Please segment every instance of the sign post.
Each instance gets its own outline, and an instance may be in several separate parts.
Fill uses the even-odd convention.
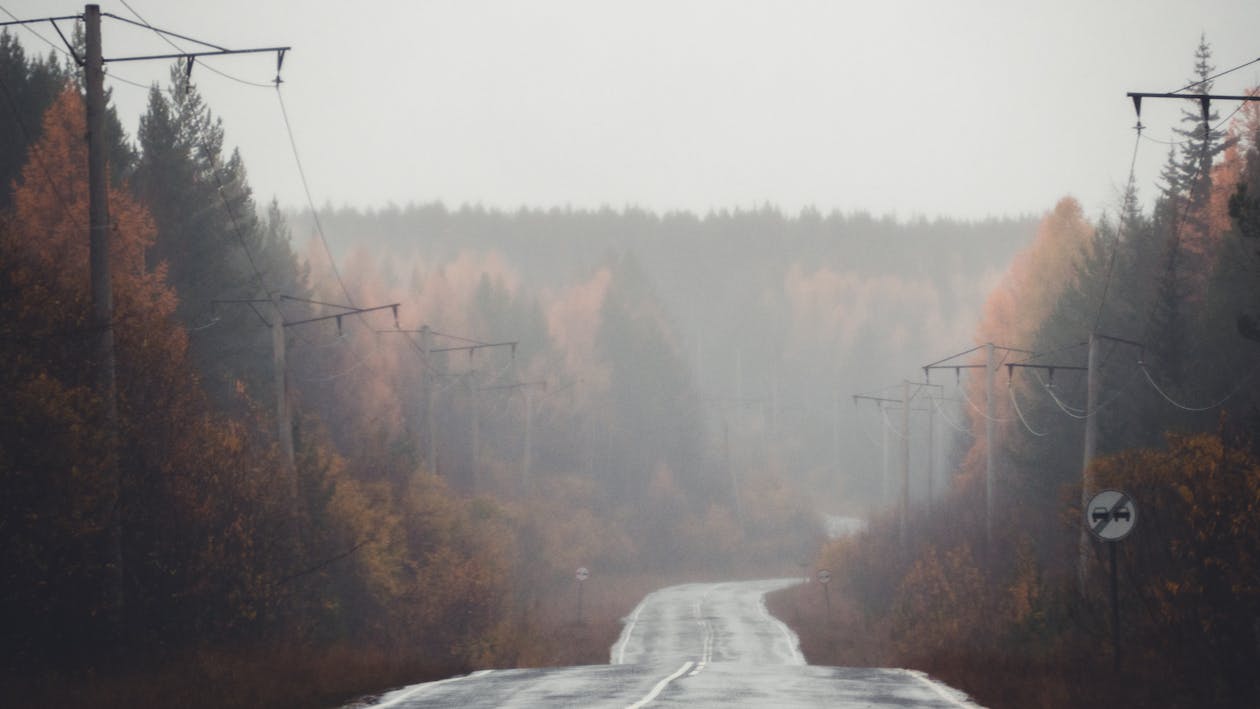
[[[830,621],[831,610],[830,605],[828,584],[832,577],[830,570],[822,569],[817,572],[817,578],[823,588],[826,607],[826,611],[828,622]]]
[[[1108,543],[1110,559],[1110,595],[1114,672],[1119,672],[1121,663],[1117,560],[1116,543],[1127,537],[1133,530],[1137,521],[1137,506],[1127,493],[1114,490],[1105,490],[1096,494],[1087,504],[1084,512],[1086,528],[1098,539]]]
[[[574,574],[578,584],[577,605],[577,621],[580,625],[583,621],[583,592],[584,582],[590,577],[590,570],[583,566],[578,568]]]

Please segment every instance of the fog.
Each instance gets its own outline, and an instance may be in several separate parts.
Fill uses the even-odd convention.
[[[622,617],[650,589],[683,580],[830,574],[838,608],[785,597],[811,663],[952,671],[980,696],[1078,707],[1111,679],[1065,672],[1095,659],[1103,625],[1139,638],[1146,655],[1120,676],[1134,704],[1254,706],[1260,588],[1253,503],[1260,493],[1256,343],[1260,341],[1260,103],[1237,98],[1260,83],[1252,29],[1260,24],[1256,3],[1044,3],[494,2],[166,4],[127,0],[105,17],[106,125],[89,128],[85,98],[100,98],[47,21],[0,33],[0,526],[5,532],[1,694],[42,698],[31,705],[202,701],[208,706],[317,704],[368,687],[489,668],[602,663]],[[1110,552],[1111,594],[1102,593],[1107,506],[1081,527],[1080,510],[1101,487],[1120,489],[1150,527]],[[234,48],[290,46],[290,50],[180,61],[123,61],[130,55],[185,53],[186,34]],[[1149,98],[1138,117],[1125,91],[1173,92],[1187,86],[1218,94],[1207,103]],[[258,698],[281,663],[301,696]],[[47,3],[0,0],[11,17],[41,17]],[[84,35],[60,21],[77,57]],[[1119,599],[1146,612],[1117,620]]]
[[[327,2],[133,2],[128,4],[153,24],[233,48],[293,46],[283,65],[281,88],[316,203],[366,208],[438,201],[505,208],[637,206],[656,211],[752,208],[768,201],[792,214],[807,206],[829,211],[972,219],[1039,214],[1065,194],[1078,196],[1090,216],[1115,206],[1127,175],[1133,113],[1125,91],[1169,91],[1185,84],[1187,62],[1201,31],[1214,43],[1222,70],[1255,56],[1249,29],[1260,22],[1260,8],[1243,0],[1198,5],[1181,2],[956,2],[944,5],[909,2],[623,2],[568,0],[521,3],[475,1],[377,2],[362,10]],[[192,78],[225,122],[228,145],[239,146],[258,194],[294,208],[306,205],[272,84],[277,72],[272,56],[208,59]],[[168,80],[163,62],[111,64],[109,85],[125,125],[133,128],[147,101],[143,86]],[[106,56],[170,53],[173,48],[144,29],[113,21],[103,36]],[[6,0],[3,7],[21,18],[75,12],[82,6],[35,0]],[[1177,107],[1148,105],[1151,136],[1167,141]],[[1257,82],[1251,70],[1223,79],[1217,89],[1231,94]],[[1148,184],[1158,173],[1162,156],[1151,149],[1137,167]],[[126,6],[105,2],[103,10],[134,19]],[[50,51],[29,34],[23,39],[33,50]],[[210,69],[264,86],[243,85]],[[58,45],[56,35],[46,27],[36,30]]]
[[[811,518],[822,513],[869,514],[891,501],[884,472],[884,428],[892,429],[889,474],[900,478],[902,416],[853,397],[856,393],[900,398],[903,379],[921,379],[921,366],[972,346],[982,304],[1014,253],[1031,239],[1036,220],[910,221],[805,211],[791,216],[769,207],[747,212],[654,215],[643,211],[493,211],[426,206],[370,212],[324,211],[318,220],[344,265],[341,273],[359,304],[402,302],[405,320],[477,342],[519,342],[517,349],[450,353],[437,379],[444,396],[433,423],[443,433],[439,469],[469,485],[493,478],[515,490],[527,425],[532,428],[530,466],[535,476],[579,474],[634,500],[645,494],[661,466],[701,498],[735,507],[741,479],[768,476],[814,504],[793,512]],[[400,414],[399,427],[427,440],[419,407],[427,383],[412,344],[396,336],[389,345],[390,361],[385,409]],[[936,421],[936,492],[944,490],[955,434],[968,414],[953,375],[937,380],[950,386]],[[916,411],[912,418],[915,504],[926,496],[928,458],[924,442],[928,416]],[[309,214],[289,217],[295,235],[309,240],[311,264],[328,264]],[[473,407],[479,410],[478,472],[472,468]],[[310,369],[334,369],[320,352],[309,356]],[[434,341],[448,347],[466,343],[438,336]],[[526,423],[525,405],[537,408]],[[922,397],[914,408],[933,407]]]

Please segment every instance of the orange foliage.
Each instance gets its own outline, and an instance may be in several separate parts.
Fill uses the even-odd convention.
[[[1040,325],[1046,318],[1062,293],[1077,282],[1076,267],[1095,236],[1095,229],[1085,218],[1079,203],[1073,197],[1065,197],[1042,219],[1032,243],[1016,256],[1007,272],[986,300],[975,338],[978,343],[991,342],[1000,346],[1026,348]],[[964,394],[970,403],[967,409],[975,442],[964,460],[962,473],[964,480],[973,479],[983,471],[985,444],[985,417],[982,412],[985,400],[984,376],[972,376],[965,384]],[[997,419],[1012,420],[1015,416],[1008,397],[995,392]],[[983,363],[983,353],[979,353],[973,363]]]

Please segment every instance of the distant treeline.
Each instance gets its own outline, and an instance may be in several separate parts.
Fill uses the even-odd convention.
[[[873,410],[854,410],[850,395],[893,384],[924,363],[969,346],[986,292],[1017,251],[1031,240],[1037,220],[1031,217],[975,221],[875,218],[865,214],[823,214],[811,208],[790,216],[769,205],[750,210],[657,214],[636,208],[589,210],[560,209],[502,211],[467,205],[454,210],[439,203],[377,209],[323,208],[317,215],[334,252],[358,262],[379,259],[383,270],[372,277],[392,282],[444,272],[449,279],[464,263],[493,271],[553,312],[566,312],[565,298],[585,296],[603,268],[633,271],[644,296],[659,304],[665,337],[696,385],[710,451],[720,458],[723,426],[733,443],[725,454],[761,467],[770,462],[828,501],[819,505],[860,507],[880,496],[879,448],[869,440],[882,426]],[[299,238],[315,238],[315,221],[307,210],[287,213]],[[498,332],[480,331],[479,337],[518,336],[519,328],[508,326]],[[926,456],[916,453],[916,485],[923,486]]]

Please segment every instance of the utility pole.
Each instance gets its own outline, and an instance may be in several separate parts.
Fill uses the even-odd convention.
[[[927,490],[926,499],[928,511],[932,509],[934,501],[934,484],[936,461],[935,438],[935,413],[936,405],[933,401],[927,410],[928,416],[928,451]]]
[[[985,501],[986,511],[985,518],[986,550],[991,553],[992,547],[992,532],[994,500],[994,457],[995,451],[993,443],[994,439],[995,409],[994,394],[995,366],[996,365],[994,343],[990,342],[985,345],[986,353],[986,377],[985,381],[986,401],[985,427],[986,453]]]
[[[983,416],[985,420],[985,535],[986,551],[991,551],[992,547],[996,471],[994,442],[996,418],[994,392],[994,380],[997,367],[996,354],[999,350],[1006,354],[1017,353],[1032,355],[1032,351],[1009,347],[999,346],[991,342],[972,348],[924,366],[925,381],[930,382],[930,372],[934,369],[953,369],[957,375],[962,369],[984,369],[986,402]],[[946,363],[976,352],[982,349],[985,351],[985,363],[960,365]]]
[[[268,298],[274,309],[271,325],[273,352],[273,370],[276,399],[276,414],[277,438],[285,468],[285,474],[290,478],[290,499],[297,500],[298,490],[292,432],[291,410],[288,393],[287,356],[284,318],[281,310],[279,294],[274,293]]]
[[[72,58],[83,69],[88,150],[88,191],[89,285],[95,341],[93,346],[95,392],[101,401],[105,446],[102,467],[109,484],[112,510],[108,521],[105,593],[109,614],[115,623],[120,621],[124,603],[122,536],[123,482],[118,463],[119,430],[111,273],[110,269],[107,147],[104,132],[106,107],[104,91],[104,68],[106,63],[158,59],[182,59],[188,62],[190,72],[193,59],[200,56],[263,52],[278,52],[277,69],[289,47],[231,50],[195,40],[199,45],[215,47],[215,51],[183,52],[176,54],[107,58],[103,56],[101,20],[106,17],[132,24],[139,24],[101,11],[98,4],[86,4],[82,16],[65,16],[0,22],[0,27],[49,22],[64,42]],[[57,21],[82,20],[84,24],[85,55],[81,57],[56,23]],[[143,25],[162,35],[183,36]]]
[[[421,327],[421,342],[423,361],[422,369],[424,380],[424,426],[427,443],[425,447],[425,454],[430,469],[434,474],[438,474],[438,458],[436,445],[434,408],[436,397],[436,364],[431,358],[432,342],[432,332],[427,324]]]
[[[471,449],[470,454],[470,478],[469,483],[473,489],[477,490],[480,450],[480,431],[479,388],[474,380],[470,385],[470,409],[471,413],[470,428]],[[518,341],[488,343],[471,340],[472,344],[439,348],[428,347],[425,352],[426,356],[439,353],[446,353],[458,351],[467,352],[471,358],[475,352],[481,349],[507,347],[511,348],[511,355],[514,360]],[[431,435],[431,445],[436,445],[435,439]],[[469,341],[465,338],[454,338],[462,340]],[[432,330],[428,329],[429,333],[434,334]]]
[[[881,425],[881,453],[882,457],[881,480],[881,487],[882,503],[886,508],[889,504],[890,492],[889,458],[888,433],[889,425],[886,419],[885,404],[901,403],[902,400],[878,396],[874,394],[857,394],[852,396],[855,406],[858,401],[867,400],[875,402],[878,408]]]
[[[908,536],[908,520],[910,505],[910,420],[911,398],[910,383],[907,379],[902,381],[902,475],[899,511],[900,525],[900,538],[903,551],[907,550]]]
[[[521,460],[520,483],[521,493],[525,494],[529,491],[531,483],[533,411],[534,402],[533,393],[534,388],[541,388],[545,393],[548,389],[548,382],[543,380],[512,383],[484,388],[480,391],[522,390],[524,394],[524,428],[523,447]],[[553,390],[553,394],[565,390],[578,382],[571,382]]]
[[[268,321],[259,314],[260,319],[271,329],[273,350],[273,377],[276,401],[275,405],[277,433],[277,439],[286,473],[289,477],[291,499],[297,501],[298,488],[292,434],[291,407],[288,393],[286,328],[330,320],[336,320],[339,335],[342,331],[342,318],[390,309],[397,325],[399,303],[363,308],[291,297],[272,292],[267,298],[253,299],[224,299],[211,301],[212,308],[222,304],[248,305],[258,313],[255,305],[270,304],[274,311],[272,320]],[[281,307],[282,301],[294,301],[338,308],[344,312],[286,322]]]
[[[106,566],[106,595],[112,623],[118,627],[125,602],[122,515],[124,487],[118,459],[119,431],[111,274],[110,269],[107,164],[107,148],[104,135],[105,105],[100,7],[90,3],[84,9],[85,46],[84,71],[88,153],[89,227],[89,256],[91,296],[95,334],[96,393],[102,405],[105,448],[102,464],[110,488],[111,508],[108,524],[108,562]]]
[[[1094,483],[1091,467],[1095,454],[1099,420],[1097,409],[1099,382],[1098,359],[1098,346],[1099,336],[1095,333],[1091,332],[1088,342],[1087,369],[1087,392],[1083,449],[1081,502],[1081,509],[1085,510],[1093,493]],[[1078,581],[1083,595],[1088,579],[1088,555],[1090,542],[1087,528],[1083,524],[1079,532],[1078,547]]]
[[[1096,452],[1099,429],[1099,395],[1101,388],[1101,366],[1098,349],[1101,339],[1144,349],[1143,343],[1094,332],[1090,334],[1087,344],[1088,348],[1086,367],[1070,365],[1019,362],[1007,364],[1008,376],[1013,375],[1014,368],[1024,368],[1048,370],[1051,381],[1056,370],[1086,371],[1087,384],[1086,405],[1083,415],[1076,417],[1084,420],[1084,427],[1081,481],[1081,504],[1083,511],[1095,492],[1095,482],[1091,467]],[[1077,571],[1079,591],[1084,595],[1088,580],[1088,564],[1091,541],[1089,531],[1082,527],[1078,539]]]

